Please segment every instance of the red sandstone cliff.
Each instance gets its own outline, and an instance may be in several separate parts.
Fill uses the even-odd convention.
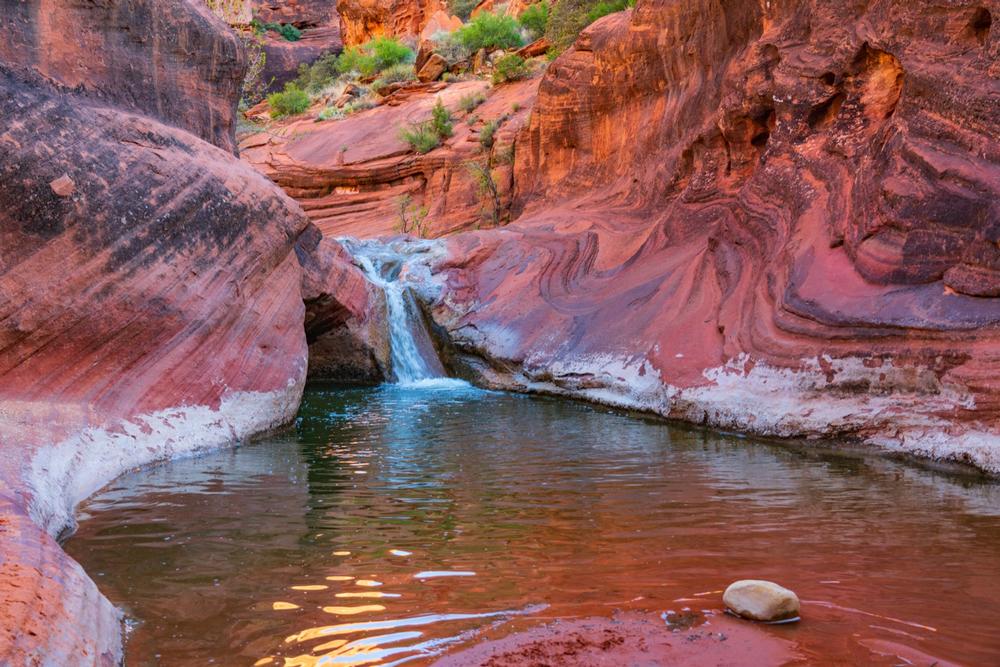
[[[303,329],[302,272],[294,250],[298,237],[310,224],[298,206],[262,176],[234,157],[233,120],[244,61],[237,38],[197,1],[139,0],[127,3],[52,3],[40,0],[10,4],[0,18],[5,38],[0,45],[0,640],[0,664],[116,665],[120,657],[119,616],[77,565],[60,550],[53,536],[72,523],[72,506],[121,472],[151,461],[233,441],[287,421],[296,411],[306,372],[306,339]]]
[[[443,0],[338,0],[337,7],[340,14],[343,42],[346,46],[350,46],[363,43],[374,37],[382,36],[415,37],[420,34],[436,12],[447,10]]]
[[[888,448],[963,460],[1000,473],[1000,382],[1000,204],[1000,86],[994,3],[944,3],[735,2],[640,0],[636,9],[599,20],[551,67],[542,83],[529,127],[516,139],[516,222],[504,230],[462,234],[448,241],[452,260],[438,268],[449,290],[436,312],[483,381],[525,389],[560,392],[634,406],[691,421],[764,434],[799,436],[852,434]]]

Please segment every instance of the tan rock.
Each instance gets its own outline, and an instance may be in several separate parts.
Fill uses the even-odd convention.
[[[75,189],[75,183],[68,175],[64,174],[62,176],[50,182],[50,187],[55,194],[61,197],[66,197],[71,195]]]
[[[434,52],[417,74],[417,78],[422,82],[429,82],[437,80],[448,68],[448,63],[444,57]]]
[[[723,601],[727,608],[742,617],[758,621],[776,621],[794,618],[799,615],[800,604],[798,598],[794,592],[772,582],[761,580],[741,580],[733,583],[726,590],[723,596]]]

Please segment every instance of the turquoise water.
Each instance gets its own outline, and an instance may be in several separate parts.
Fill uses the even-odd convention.
[[[767,578],[794,589],[803,600],[803,623],[766,629],[799,643],[809,662],[888,665],[937,660],[976,665],[996,663],[1000,642],[1000,486],[974,477],[958,477],[868,455],[779,446],[636,418],[574,402],[486,392],[453,383],[437,388],[310,386],[294,428],[241,448],[174,462],[123,477],[82,505],[79,530],[65,546],[129,618],[128,665],[338,665],[426,663],[441,653],[474,642],[485,629],[503,633],[559,618],[607,616],[617,609],[656,612],[686,607],[719,609],[722,588],[737,578]]]

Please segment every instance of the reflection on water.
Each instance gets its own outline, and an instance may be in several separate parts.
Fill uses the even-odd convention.
[[[769,578],[796,590],[803,600],[804,622],[765,630],[801,643],[812,661],[893,665],[944,660],[973,665],[996,663],[1000,638],[1000,486],[976,479],[953,477],[873,457],[791,449],[636,419],[581,404],[477,391],[452,385],[434,389],[312,387],[308,392],[294,431],[243,448],[172,463],[121,479],[83,506],[79,531],[66,545],[108,596],[137,621],[127,647],[128,665],[345,665],[418,663],[491,630],[495,635],[557,618],[608,615],[615,609],[646,610],[675,620],[680,609],[718,608],[722,588],[736,578]]]

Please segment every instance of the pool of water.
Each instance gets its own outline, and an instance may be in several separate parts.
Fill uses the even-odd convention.
[[[767,578],[794,589],[803,601],[803,622],[764,629],[796,642],[810,664],[997,664],[1000,644],[1000,485],[972,477],[959,477],[869,455],[785,447],[644,420],[573,402],[486,392],[460,386],[405,388],[388,385],[375,388],[309,387],[294,429],[247,446],[159,466],[121,478],[81,506],[79,531],[64,545],[129,618],[127,665],[339,665],[425,663],[488,632],[493,635],[561,618],[608,616],[618,609],[658,613],[685,607],[719,609],[722,588],[737,578]]]

